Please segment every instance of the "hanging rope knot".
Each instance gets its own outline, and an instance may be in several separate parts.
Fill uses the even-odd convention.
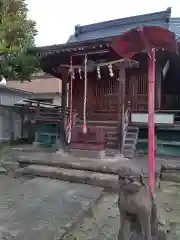
[[[87,127],[84,123],[83,128],[82,130],[85,135],[87,132]]]
[[[155,48],[153,48],[149,50],[148,53],[149,58],[153,59],[155,62],[156,60],[153,55],[153,53],[155,50]]]

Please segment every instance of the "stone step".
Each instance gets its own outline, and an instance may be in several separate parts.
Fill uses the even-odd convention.
[[[125,144],[134,144],[136,140],[137,139],[131,138],[126,138],[125,140]]]
[[[125,140],[123,152],[125,156],[125,157],[130,158],[132,158],[134,154],[136,149],[136,145],[138,138],[139,128],[135,126],[128,126],[128,128]]]
[[[124,150],[128,149],[132,149],[133,150],[135,146],[135,144],[130,143],[126,143],[124,146]]]
[[[42,177],[48,177],[54,179],[58,179],[71,182],[74,182],[87,184],[95,186],[103,187],[112,189],[113,191],[117,191],[118,189],[118,176],[116,175],[102,173],[98,173],[89,171],[78,170],[72,169],[59,168],[55,167],[40,165],[30,165],[30,166],[16,170],[16,172],[17,176],[26,175]]]
[[[134,138],[132,139],[136,138],[137,134],[136,132],[127,132],[126,137],[127,138]]]
[[[124,149],[123,153],[126,158],[132,158],[134,154],[133,150],[131,149]]]
[[[134,126],[129,126],[128,128],[128,132],[138,132],[139,128]]]

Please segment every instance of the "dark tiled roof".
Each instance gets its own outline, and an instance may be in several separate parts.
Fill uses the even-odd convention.
[[[175,33],[178,40],[179,39],[180,41],[180,18],[171,18],[170,21],[169,26],[169,30]]]
[[[171,13],[171,9],[169,8],[165,11],[148,14],[119,19],[104,22],[87,25],[83,26],[78,26],[78,24],[75,28],[75,34],[70,36],[68,40],[68,42],[76,42],[89,40],[108,37],[111,36],[115,36],[120,35],[125,32],[133,28],[135,28],[141,26],[158,26],[166,28],[169,28],[169,22]]]

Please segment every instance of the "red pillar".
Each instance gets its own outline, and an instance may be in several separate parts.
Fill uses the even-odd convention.
[[[154,114],[155,96],[154,98],[155,92],[155,49],[151,49],[149,53],[148,66],[148,180],[149,190],[153,193],[154,193],[155,181],[155,133],[154,118]]]

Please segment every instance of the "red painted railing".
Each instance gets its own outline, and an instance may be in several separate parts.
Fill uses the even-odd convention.
[[[75,127],[76,123],[77,113],[73,113],[72,116],[72,125],[71,127],[71,122],[69,114],[66,115],[65,128],[65,130],[66,140],[68,144],[71,142],[72,129],[74,125]]]

